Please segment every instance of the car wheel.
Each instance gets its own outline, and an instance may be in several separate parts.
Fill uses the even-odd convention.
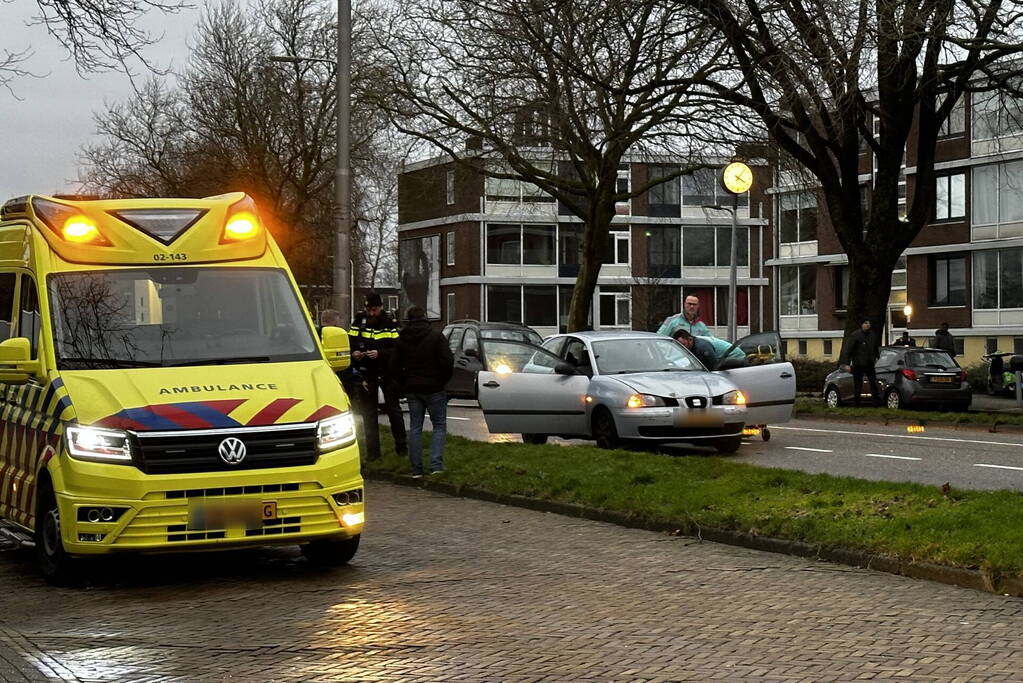
[[[833,384],[826,389],[824,397],[827,406],[833,409],[841,406],[841,400],[839,391]]]
[[[48,482],[39,488],[35,525],[35,541],[38,564],[45,580],[52,585],[65,586],[73,584],[78,577],[77,562],[66,553],[62,543],[59,508],[54,494]]]
[[[714,445],[719,453],[728,454],[732,454],[738,451],[741,445],[741,435],[738,435],[730,437],[722,438],[715,440]]]
[[[544,434],[522,434],[523,443],[535,445],[542,445],[548,442],[548,435]]]
[[[594,437],[598,447],[609,449],[618,448],[622,443],[617,431],[613,416],[607,408],[599,407],[595,412],[593,418],[593,427]]]
[[[771,432],[767,427],[763,427],[761,431],[761,436],[763,441],[766,442],[770,441],[771,437]]]
[[[894,389],[889,389],[885,396],[885,404],[890,409],[897,410],[902,407],[902,401],[901,396],[898,390],[893,388]]]
[[[360,534],[343,540],[320,540],[312,541],[301,546],[301,551],[310,563],[321,566],[332,567],[346,564],[354,558],[359,546]]]

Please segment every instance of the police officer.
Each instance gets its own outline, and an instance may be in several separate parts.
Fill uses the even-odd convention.
[[[398,327],[392,316],[384,310],[381,296],[374,291],[366,295],[364,302],[364,311],[357,314],[353,320],[350,336],[353,376],[353,397],[361,414],[365,433],[367,461],[380,458],[379,427],[377,413],[378,388],[383,390],[385,406],[395,443],[395,448],[399,456],[407,458],[407,436],[396,385],[391,379],[389,369],[390,356],[398,337]]]

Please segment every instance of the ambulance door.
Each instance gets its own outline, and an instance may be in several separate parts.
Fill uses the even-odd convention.
[[[14,430],[9,427],[8,419],[12,410],[8,398],[13,387],[0,383],[0,516],[14,519],[17,509],[16,503],[17,491],[15,483],[23,471],[16,461],[12,437]],[[14,329],[15,311],[15,298],[17,287],[17,274],[9,271],[0,271],[0,341],[10,338]]]

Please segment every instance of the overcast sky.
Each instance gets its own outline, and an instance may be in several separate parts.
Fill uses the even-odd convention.
[[[14,196],[37,193],[46,194],[74,192],[77,188],[78,166],[77,155],[82,145],[90,141],[94,131],[93,113],[104,110],[104,103],[122,100],[131,93],[131,82],[125,74],[113,72],[80,77],[61,46],[39,26],[29,27],[24,24],[38,10],[33,0],[15,0],[9,4],[0,3],[0,47],[14,52],[30,47],[35,54],[26,65],[33,73],[46,75],[41,78],[22,78],[14,83],[14,90],[20,101],[6,91],[0,89],[0,203]],[[204,0],[197,0],[197,8],[170,15],[153,12],[146,18],[146,26],[156,34],[164,33],[163,39],[146,52],[147,58],[165,67],[182,68],[187,61],[189,41]]]

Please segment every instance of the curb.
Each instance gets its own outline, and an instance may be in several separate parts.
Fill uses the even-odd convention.
[[[954,567],[910,560],[843,548],[826,547],[799,541],[742,533],[734,530],[703,527],[691,521],[654,519],[567,503],[496,493],[483,489],[424,479],[414,479],[410,476],[386,472],[372,472],[363,475],[365,479],[392,483],[450,495],[613,524],[620,526],[695,538],[723,544],[841,564],[1007,596],[1023,597],[1023,577],[996,575],[984,570]]]

